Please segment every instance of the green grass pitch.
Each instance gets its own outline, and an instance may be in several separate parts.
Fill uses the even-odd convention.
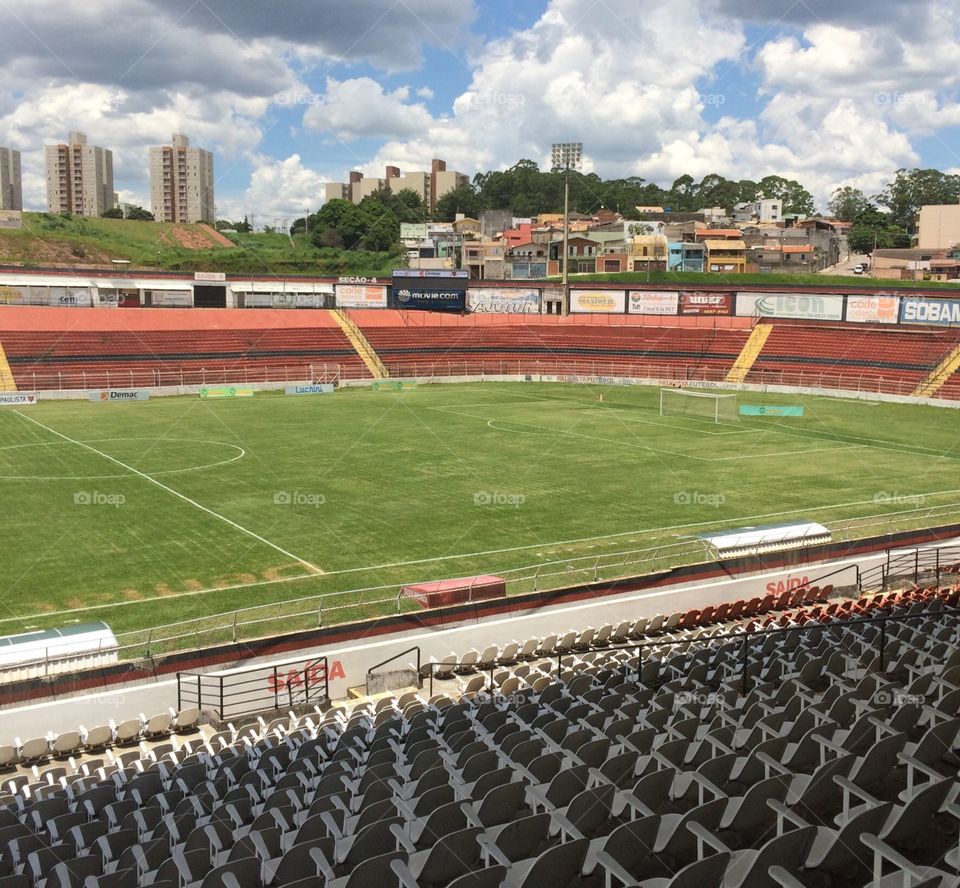
[[[758,417],[717,424],[697,418],[658,415],[658,388],[490,382],[422,387],[396,393],[347,388],[330,395],[293,397],[261,392],[251,399],[158,398],[140,403],[45,402],[18,410],[0,407],[0,634],[104,618],[116,632],[159,626],[256,605],[281,605],[291,599],[409,582],[509,570],[543,562],[593,558],[696,539],[702,530],[803,519],[833,524],[880,513],[906,513],[890,523],[899,527],[938,522],[909,510],[936,508],[945,516],[960,499],[960,415],[951,410],[806,396],[739,393],[739,404],[803,404],[803,418]],[[362,602],[392,592],[328,598],[358,607],[339,611],[338,620],[363,615]]]

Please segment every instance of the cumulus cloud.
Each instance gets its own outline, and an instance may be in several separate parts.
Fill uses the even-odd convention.
[[[309,104],[304,114],[303,121],[305,127],[314,130],[327,130],[342,141],[368,137],[403,138],[412,136],[432,124],[432,116],[422,103],[409,103],[410,91],[405,85],[387,93],[378,82],[367,76],[343,81],[327,78],[325,93],[317,97],[317,101]]]
[[[304,216],[308,210],[313,211],[322,202],[326,178],[304,166],[299,154],[294,154],[282,160],[265,157],[255,158],[255,168],[248,187],[241,197],[225,200],[218,210],[221,217],[236,220],[242,219],[245,215],[256,214],[254,221],[257,225],[272,225],[277,221],[287,220],[290,225],[295,218]]]

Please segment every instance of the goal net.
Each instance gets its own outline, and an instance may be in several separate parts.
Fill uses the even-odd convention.
[[[737,421],[739,417],[736,394],[726,394],[669,388],[660,390],[660,416],[686,416],[698,418],[717,423],[729,421]]]

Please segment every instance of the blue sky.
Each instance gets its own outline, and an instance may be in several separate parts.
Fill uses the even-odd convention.
[[[666,185],[683,173],[758,179],[771,173],[799,179],[824,207],[835,187],[852,185],[874,195],[900,166],[960,170],[960,29],[952,0],[875,1],[867,17],[856,0],[811,0],[790,6],[774,0],[615,0],[282,0],[90,0],[81,5],[49,0],[8,0],[0,6],[0,143],[24,152],[24,199],[31,209],[45,206],[42,144],[59,141],[75,128],[115,152],[116,186],[123,199],[150,205],[145,151],[180,130],[215,153],[219,215],[234,218],[248,212],[269,223],[321,204],[324,182],[343,180],[351,167],[378,176],[387,162],[416,171],[438,156],[465,173],[508,166],[524,156],[545,163],[551,140],[582,139],[588,168],[605,177],[634,175]]]

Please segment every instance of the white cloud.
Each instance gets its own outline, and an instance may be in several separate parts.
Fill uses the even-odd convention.
[[[410,91],[408,87],[399,87],[388,94],[379,83],[368,77],[339,81],[331,77],[326,80],[326,92],[305,110],[303,124],[307,129],[328,131],[341,140],[373,137],[396,138],[410,137],[432,124],[432,116],[422,103],[409,103]]]
[[[256,214],[254,221],[257,226],[272,225],[277,221],[287,220],[288,226],[296,218],[304,216],[308,209],[313,212],[322,202],[326,178],[304,166],[298,153],[281,160],[262,157],[254,158],[255,167],[248,187],[240,199],[225,200],[218,208],[218,216],[235,221],[240,220],[246,215]]]

